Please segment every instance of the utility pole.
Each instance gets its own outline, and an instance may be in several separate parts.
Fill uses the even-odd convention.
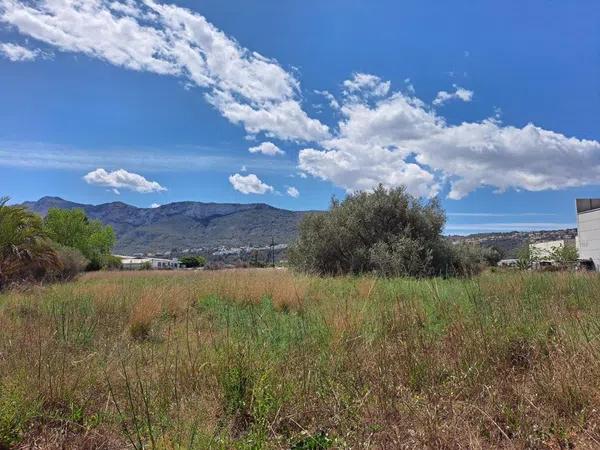
[[[274,237],[272,237],[271,247],[272,263],[272,267],[275,268],[275,246]]]

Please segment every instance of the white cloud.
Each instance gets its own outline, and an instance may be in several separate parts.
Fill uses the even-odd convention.
[[[88,184],[108,187],[111,188],[123,188],[132,190],[141,193],[147,193],[164,191],[168,190],[157,182],[148,180],[141,175],[129,172],[123,169],[108,172],[102,167],[90,172],[83,177]]]
[[[380,78],[371,74],[355,73],[352,79],[343,82],[344,90],[345,95],[350,96],[359,95],[363,95],[375,97],[382,97],[388,94],[391,84],[389,81],[384,81]]]
[[[207,100],[220,111],[230,122],[243,125],[246,131],[251,134],[257,134],[264,131],[269,137],[274,137],[289,140],[315,141],[329,137],[329,128],[317,120],[309,118],[303,110],[297,100],[293,99],[284,100],[277,102],[268,102],[261,105],[254,105],[250,103],[240,101],[230,93],[221,91],[216,91],[206,95]]]
[[[299,170],[329,181],[348,190],[369,189],[380,183],[390,186],[406,185],[414,195],[435,196],[449,181],[451,198],[459,199],[481,186],[491,186],[500,191],[508,189],[544,190],[598,184],[600,179],[600,142],[571,137],[530,124],[522,128],[502,125],[494,118],[451,125],[434,109],[416,97],[407,81],[404,92],[392,92],[390,83],[373,74],[357,73],[342,84],[342,100],[326,95],[339,120],[332,130],[318,120],[309,117],[302,108],[300,84],[292,72],[285,70],[278,62],[246,49],[207,21],[203,16],[178,6],[147,0],[0,0],[0,21],[14,27],[18,32],[64,51],[81,53],[130,69],[177,77],[204,89],[207,101],[232,123],[242,125],[249,136],[265,133],[269,137],[310,143],[299,153]],[[454,99],[471,102],[473,92],[454,85],[455,92],[440,91],[433,102],[436,107]],[[32,164],[18,155],[8,155],[0,149],[0,164]],[[61,165],[90,164],[63,158]],[[147,161],[139,160],[140,168]]]
[[[405,162],[400,154],[378,147],[368,147],[362,148],[357,147],[347,150],[335,150],[321,151],[313,149],[303,149],[300,153],[300,168],[305,171],[324,180],[328,180],[350,192],[357,190],[369,190],[381,183],[388,187],[405,185],[412,194],[419,196],[431,197],[437,194],[440,187],[433,174],[416,164]]]
[[[298,189],[292,186],[289,186],[286,191],[289,196],[294,198],[298,198],[300,195],[300,193]]]
[[[279,148],[279,147],[271,142],[262,142],[260,145],[252,147],[248,149],[250,153],[260,153],[271,156],[282,155],[286,153]]]
[[[433,105],[439,106],[450,100],[457,99],[465,102],[469,102],[473,99],[474,92],[458,86],[454,84],[455,92],[439,91],[436,96],[436,98],[432,101]]]
[[[119,195],[120,195],[120,191],[118,189],[114,188],[113,187],[112,191],[114,194]]]
[[[161,206],[161,204],[157,203],[152,203],[150,206],[150,208],[154,209],[157,208]]]
[[[522,128],[504,126],[494,119],[451,125],[419,99],[400,92],[392,92],[376,101],[363,97],[346,97],[340,106],[341,118],[333,137],[319,142],[321,148],[305,148],[299,152],[299,167],[302,171],[332,182],[348,191],[371,189],[379,183],[389,187],[406,185],[409,192],[419,196],[432,196],[437,194],[445,183],[450,182],[449,199],[460,199],[479,187],[490,186],[502,191],[513,188],[536,191],[598,184],[600,179],[600,142],[573,138],[529,124]]]
[[[0,43],[0,54],[11,61],[16,62],[21,62],[32,61],[39,57],[43,53],[38,49],[30,49],[17,44],[9,43]]]
[[[251,174],[244,176],[238,173],[230,176],[229,181],[235,190],[240,192],[244,194],[263,194],[274,191],[273,187],[261,181],[255,174]]]
[[[451,178],[451,190],[448,197],[452,199],[460,199],[481,186],[493,186],[500,192],[512,188],[533,191],[549,190],[597,184],[600,177],[600,142],[573,138],[529,124],[522,128],[500,125],[493,120],[485,120],[478,123],[464,123],[458,126],[444,127],[437,133],[418,143],[418,152],[417,161],[441,170]]]
[[[35,170],[39,169],[46,170],[51,169],[81,171],[87,172],[96,168],[108,166],[125,167],[144,172],[176,172],[205,171],[226,173],[231,171],[231,166],[244,165],[250,170],[279,173],[296,169],[296,164],[285,159],[257,160],[250,155],[243,157],[225,153],[222,148],[202,147],[179,148],[175,149],[149,148],[142,150],[135,148],[118,148],[89,150],[59,145],[26,142],[18,143],[0,141],[0,167],[16,167]]]
[[[34,3],[17,0],[0,0],[0,21],[13,25],[19,32],[54,46],[63,51],[78,52],[130,69],[186,78],[198,86],[207,89],[207,100],[229,120],[243,125],[248,133],[255,134],[261,131],[283,139],[300,140],[322,139],[328,135],[328,128],[317,120],[310,118],[302,109],[299,98],[299,84],[293,75],[285,70],[275,61],[245,49],[211,24],[202,16],[179,6],[157,3],[153,0],[108,1],[104,0],[41,0]]]
[[[329,104],[330,107],[335,110],[339,109],[340,105],[336,98],[329,92],[325,90],[315,90],[314,92],[319,95],[323,96],[324,98],[328,100]]]

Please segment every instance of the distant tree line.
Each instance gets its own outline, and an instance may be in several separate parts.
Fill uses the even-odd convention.
[[[70,210],[50,209],[44,219],[20,205],[8,205],[8,198],[4,197],[0,199],[0,290],[8,284],[26,281],[53,281],[70,279],[84,270],[98,270],[104,268],[120,267],[121,261],[110,254],[115,242],[115,235],[112,227],[103,225],[98,221],[88,219],[83,211],[78,209]]]
[[[298,270],[319,275],[332,275],[374,273],[384,276],[468,276],[479,272],[491,260],[499,259],[499,254],[474,246],[462,244],[454,245],[441,235],[447,218],[437,199],[422,201],[409,194],[403,187],[387,189],[381,185],[372,192],[359,192],[349,195],[342,202],[333,198],[329,212],[308,214],[300,224],[298,240],[291,246],[288,254],[290,266]]]

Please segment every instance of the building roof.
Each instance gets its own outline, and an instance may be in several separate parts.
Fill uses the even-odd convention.
[[[594,199],[588,198],[590,199],[576,199],[576,206],[578,214],[594,210],[600,209],[600,199]]]

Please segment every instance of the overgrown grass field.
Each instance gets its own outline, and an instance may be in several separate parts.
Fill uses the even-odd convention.
[[[0,448],[274,449],[369,448],[600,448],[600,277],[593,274],[509,272],[484,274],[474,279],[438,279],[312,278],[281,270],[235,270],[212,272],[111,272],[89,274],[74,282],[0,294]]]

